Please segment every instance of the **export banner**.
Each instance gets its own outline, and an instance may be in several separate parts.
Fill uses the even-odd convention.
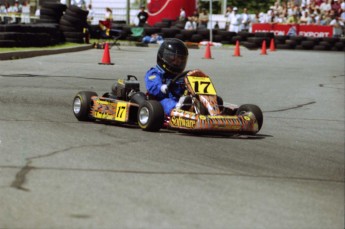
[[[332,37],[333,35],[333,26],[311,25],[289,24],[274,24],[264,23],[262,24],[253,24],[252,27],[252,31],[253,33],[258,32],[272,32],[276,35],[287,35],[291,33],[295,33],[300,36],[315,37]]]

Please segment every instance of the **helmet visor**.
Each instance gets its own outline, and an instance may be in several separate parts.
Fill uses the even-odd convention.
[[[167,50],[164,50],[163,56],[162,58],[166,64],[167,63],[170,66],[171,70],[175,71],[176,72],[181,72],[185,69],[187,61],[188,56],[179,54],[166,49]]]

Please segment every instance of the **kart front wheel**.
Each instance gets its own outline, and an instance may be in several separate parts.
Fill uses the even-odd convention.
[[[154,132],[158,131],[162,128],[164,121],[164,111],[162,106],[159,101],[151,100],[147,100],[142,103],[139,108],[138,113],[138,124],[142,130],[146,131],[150,131]]]
[[[258,106],[251,104],[244,104],[239,107],[236,113],[236,115],[239,115],[243,113],[244,112],[252,112],[254,115],[257,121],[258,125],[258,133],[261,128],[263,123],[263,114],[261,110]]]
[[[82,92],[78,92],[74,98],[73,103],[73,112],[76,118],[80,121],[92,121],[93,119],[90,114],[92,105],[92,99],[90,99],[94,96],[98,96],[97,93],[90,91],[80,91]]]

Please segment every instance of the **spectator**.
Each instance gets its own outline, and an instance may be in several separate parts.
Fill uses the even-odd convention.
[[[196,20],[198,20],[194,17],[188,17],[188,19],[186,23],[185,24],[184,29],[187,30],[195,30],[197,29],[197,25]]]
[[[94,14],[95,14],[93,9],[92,8],[92,4],[89,4],[87,9],[88,13],[87,20],[88,24],[92,24],[92,22],[94,18]]]
[[[277,24],[278,23],[286,23],[286,21],[287,21],[285,16],[283,12],[281,12],[275,19]]]
[[[267,22],[266,19],[266,15],[262,12],[261,11],[258,15],[258,19],[259,23],[266,23]]]
[[[219,26],[219,22],[217,20],[214,26],[214,29],[219,29],[220,27]]]
[[[320,7],[321,13],[324,13],[332,9],[331,8],[330,0],[324,0],[324,2],[320,5],[319,9]]]
[[[339,19],[340,18],[336,16],[330,23],[329,25],[333,27],[333,37],[341,37],[343,33],[344,25],[344,23]]]
[[[302,15],[300,19],[300,24],[307,24],[308,22],[309,17],[309,13],[307,11],[303,11]]]
[[[298,7],[296,4],[291,10],[288,18],[287,21],[288,24],[294,24],[299,23],[299,12]]]
[[[141,6],[141,9],[137,16],[139,20],[139,24],[138,25],[139,27],[143,27],[147,21],[149,17],[148,13],[145,11],[145,7],[143,6]]]
[[[230,22],[231,15],[233,14],[233,11],[231,6],[227,6],[225,15],[224,15],[226,19],[225,28],[226,32],[227,31],[229,30]]]
[[[112,11],[108,6],[105,10],[105,16],[104,14],[105,20],[101,20],[99,21],[99,25],[102,31],[105,31],[105,33],[108,37],[110,32],[111,27],[111,23],[113,18],[112,13]]]
[[[15,23],[17,22],[16,17],[18,14],[19,13],[18,2],[15,2],[15,4],[11,6],[7,9],[8,14],[10,18],[9,17],[9,22],[11,23]]]
[[[28,1],[24,1],[22,8],[21,19],[21,23],[30,23],[30,3],[29,5]]]
[[[108,6],[105,10],[105,20],[108,21],[112,21],[113,19],[112,11]]]
[[[244,8],[243,11],[242,16],[241,14],[242,20],[242,26],[241,30],[245,31],[249,31],[250,21],[251,23],[250,17],[247,11],[247,8]]]
[[[340,20],[345,24],[345,10],[342,10],[342,12],[340,16]]]
[[[339,16],[341,12],[341,6],[339,2],[337,1],[339,0],[331,0],[331,9],[335,11],[336,16]]]
[[[0,22],[6,24],[7,22],[7,10],[5,5],[4,4],[0,4]]]
[[[343,13],[345,10],[345,0],[340,0],[340,5]]]
[[[207,25],[209,20],[209,16],[207,11],[204,7],[199,15],[199,27],[202,28],[207,28]]]
[[[242,19],[240,14],[238,14],[238,8],[236,7],[233,8],[233,13],[231,18],[230,27],[229,31],[232,32],[234,32],[238,33],[240,30]]]
[[[179,21],[181,22],[185,22],[186,20],[186,13],[184,8],[181,8],[180,10]]]

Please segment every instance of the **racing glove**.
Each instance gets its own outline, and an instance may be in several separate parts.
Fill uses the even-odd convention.
[[[162,84],[162,85],[160,89],[162,93],[167,94],[168,90],[168,88],[167,84]]]

